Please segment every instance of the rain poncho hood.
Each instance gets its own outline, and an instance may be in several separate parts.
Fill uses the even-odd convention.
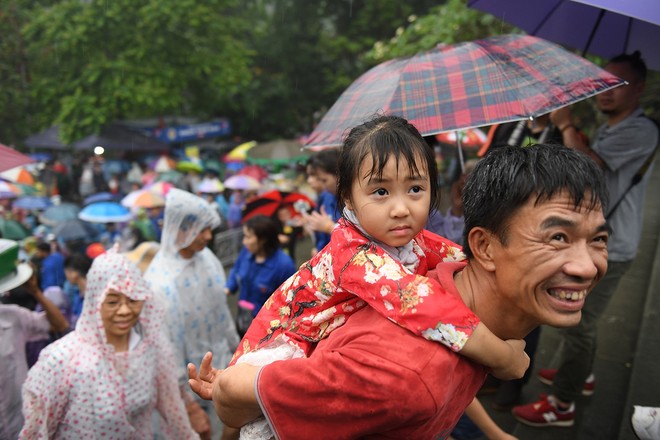
[[[88,274],[83,311],[73,332],[45,348],[41,353],[39,360],[30,371],[23,390],[25,425],[20,438],[70,438],[139,439],[152,437],[152,412],[157,409],[164,420],[160,427],[165,438],[197,438],[190,425],[177,382],[176,369],[171,347],[160,327],[164,311],[160,303],[155,300],[140,272],[126,257],[118,253],[116,247],[96,258]],[[144,301],[138,322],[134,327],[139,342],[126,352],[116,352],[113,346],[108,344],[100,310],[107,294],[111,290],[119,292],[134,300]]]
[[[217,212],[207,201],[188,192],[173,188],[167,193],[165,213],[161,242],[161,251],[168,256],[172,256],[190,245],[197,236],[206,228],[217,228],[220,224],[220,218]]]
[[[178,251],[189,246],[204,229],[217,227],[221,221],[215,209],[203,199],[185,191],[172,189],[167,193],[161,247],[145,274],[146,279],[167,308],[166,325],[174,346],[181,386],[187,387],[186,365],[190,362],[198,365],[207,351],[213,351],[215,368],[224,368],[228,363],[239,341],[233,320],[228,308],[225,292],[226,277],[224,269],[215,255],[207,248],[186,259]]]

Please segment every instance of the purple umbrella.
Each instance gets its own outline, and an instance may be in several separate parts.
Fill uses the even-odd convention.
[[[655,0],[468,0],[468,6],[491,14],[526,31],[527,33],[580,50],[582,54],[589,53],[609,59],[619,54],[640,51],[649,68],[660,71],[660,51],[657,47],[657,41],[660,41],[660,3]]]

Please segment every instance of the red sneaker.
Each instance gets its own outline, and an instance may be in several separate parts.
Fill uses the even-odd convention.
[[[552,385],[558,369],[540,369],[537,375],[538,379],[543,383],[547,385]],[[585,382],[582,391],[582,395],[589,396],[593,394],[595,389],[595,377],[592,372],[588,377]]]
[[[512,409],[512,413],[517,420],[527,425],[537,427],[568,427],[573,426],[575,418],[575,406],[573,402],[567,411],[559,411],[556,406],[554,397],[541,394],[540,399],[538,402],[517,406]]]

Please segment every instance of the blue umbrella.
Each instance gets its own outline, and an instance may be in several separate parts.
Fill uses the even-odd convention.
[[[85,221],[97,223],[119,223],[128,221],[133,217],[129,210],[118,203],[112,202],[97,202],[86,206],[83,210],[78,213],[78,218]]]
[[[52,203],[50,199],[46,197],[33,196],[29,196],[18,199],[13,203],[13,207],[18,208],[29,210],[44,210],[50,207]]]
[[[76,219],[81,208],[71,203],[61,203],[61,204],[52,206],[46,209],[39,217],[40,222],[49,226],[54,226],[57,224],[67,220]]]
[[[87,197],[84,200],[84,205],[87,205],[98,202],[113,201],[117,200],[117,196],[109,192],[100,192]]]

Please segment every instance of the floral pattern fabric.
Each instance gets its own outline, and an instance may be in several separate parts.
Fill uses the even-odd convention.
[[[329,245],[303,266],[273,293],[253,322],[232,359],[232,364],[244,354],[266,346],[284,336],[308,356],[314,344],[344,323],[351,314],[368,305],[395,323],[429,340],[440,342],[457,352],[461,349],[480,320],[462,301],[450,295],[434,280],[424,276],[440,262],[464,260],[465,256],[454,243],[423,230],[413,241],[413,251],[420,260],[414,273],[407,269],[382,249],[366,238],[351,224],[342,219],[334,231]]]

